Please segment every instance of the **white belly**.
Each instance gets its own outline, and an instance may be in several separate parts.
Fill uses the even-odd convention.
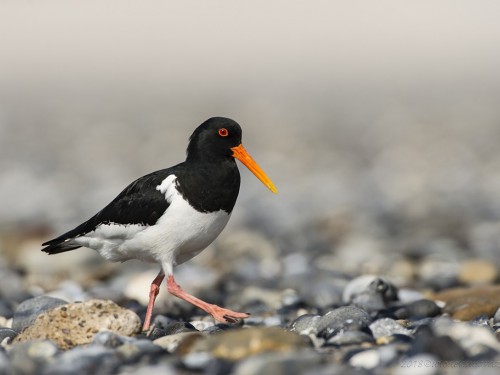
[[[205,213],[198,212],[185,201],[175,188],[175,176],[171,175],[156,189],[165,195],[170,205],[164,214],[160,218],[155,225],[145,226],[136,224],[126,225],[110,223],[101,225],[91,232],[74,240],[79,244],[97,250],[100,255],[111,261],[123,261],[131,259],[137,259],[149,262],[157,262],[163,264],[178,265],[192,258],[206,248],[221,232],[228,222],[230,215],[224,211]]]

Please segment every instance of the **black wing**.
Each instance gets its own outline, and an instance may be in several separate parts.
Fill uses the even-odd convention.
[[[111,202],[94,216],[84,223],[56,238],[42,244],[43,248],[42,251],[52,254],[60,253],[81,247],[70,240],[74,238],[90,232],[94,230],[101,224],[107,223],[126,224],[140,224],[146,226],[154,225],[163,214],[170,204],[165,200],[165,195],[160,192],[156,188],[165,178],[174,172],[173,168],[169,168],[151,173],[138,179],[132,183],[126,188]]]

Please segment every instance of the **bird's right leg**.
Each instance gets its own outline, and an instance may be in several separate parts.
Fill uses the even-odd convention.
[[[161,270],[151,284],[149,298],[149,302],[147,308],[145,319],[142,331],[148,331],[150,326],[151,318],[154,304],[157,296],[159,292],[160,286],[165,276],[163,270]]]

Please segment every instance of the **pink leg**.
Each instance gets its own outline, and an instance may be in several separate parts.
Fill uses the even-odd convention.
[[[250,314],[236,312],[231,310],[220,307],[216,305],[205,302],[185,292],[176,282],[172,274],[167,277],[167,284],[168,292],[200,308],[205,311],[211,315],[217,320],[224,323],[235,323],[239,319],[247,318]]]
[[[147,308],[147,310],[143,327],[143,331],[148,331],[149,329],[151,320],[152,312],[155,300],[159,292],[160,286],[165,276],[163,271],[160,271],[156,277],[153,281],[150,288],[149,301]]]

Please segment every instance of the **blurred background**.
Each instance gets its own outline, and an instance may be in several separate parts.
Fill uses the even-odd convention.
[[[359,255],[358,262],[374,262],[373,254],[404,256],[406,260],[438,253],[445,257],[477,258],[500,262],[500,3],[496,1],[313,1],[284,0],[268,1],[159,1],[89,0],[81,2],[5,0],[0,3],[0,229],[3,253],[10,253],[14,263],[25,253],[37,259],[41,241],[75,226],[97,212],[131,181],[145,174],[183,161],[187,140],[194,128],[210,116],[228,116],[242,124],[244,145],[276,184],[280,194],[273,195],[243,167],[241,192],[233,217],[221,238],[222,243],[237,230],[255,230],[284,251],[308,252],[326,242],[345,272],[362,272],[356,260],[342,264],[342,252]],[[34,239],[24,253],[19,248],[26,238]],[[302,261],[292,257],[288,262],[297,267]],[[438,264],[431,272],[445,272]]]

